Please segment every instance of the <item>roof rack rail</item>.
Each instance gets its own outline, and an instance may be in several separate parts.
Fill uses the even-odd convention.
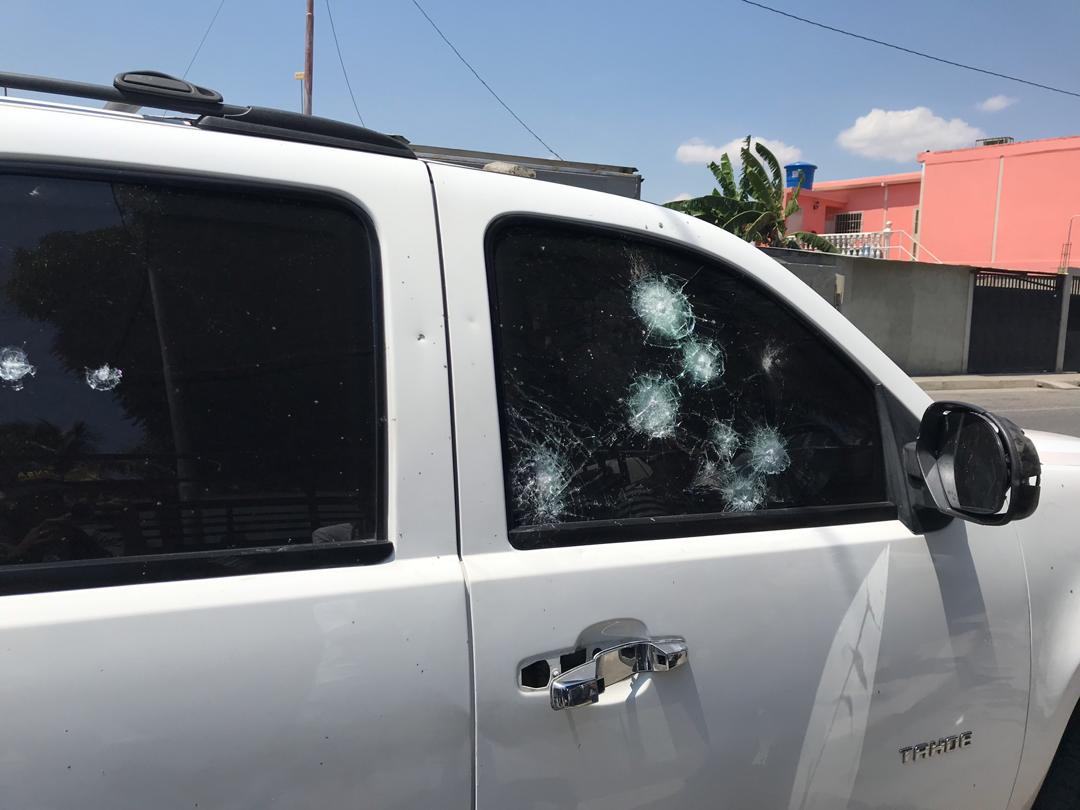
[[[343,148],[409,158],[417,157],[401,139],[365,128],[334,120],[270,108],[225,104],[220,93],[159,72],[143,70],[117,74],[111,87],[0,71],[0,87],[108,102],[111,107],[128,110],[149,107],[199,115],[194,124],[203,129]]]

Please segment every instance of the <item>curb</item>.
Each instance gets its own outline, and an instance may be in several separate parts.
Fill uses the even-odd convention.
[[[1033,389],[1038,388],[1054,390],[1080,390],[1080,374],[1071,373],[1067,374],[998,376],[980,375],[961,375],[945,377],[914,377],[914,381],[925,391],[977,390]]]

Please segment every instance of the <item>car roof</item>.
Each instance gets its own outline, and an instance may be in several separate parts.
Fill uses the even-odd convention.
[[[70,98],[89,99],[108,102],[110,109],[77,107],[80,111],[98,114],[137,114],[141,108],[160,109],[183,113],[194,117],[176,119],[180,123],[197,128],[248,136],[300,142],[415,159],[415,155],[404,140],[359,126],[331,119],[271,108],[226,104],[220,93],[162,73],[153,71],[133,71],[116,75],[112,86],[98,85],[20,74],[0,72],[0,87]],[[55,103],[22,100],[26,103],[48,106]],[[149,116],[134,116],[146,120]]]

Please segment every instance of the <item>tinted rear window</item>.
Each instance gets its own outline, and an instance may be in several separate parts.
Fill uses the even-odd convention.
[[[344,205],[269,192],[252,193],[168,185],[21,175],[0,176],[0,386],[0,563],[33,563],[173,552],[252,548],[375,538],[379,521],[379,383],[372,246],[366,226]]]

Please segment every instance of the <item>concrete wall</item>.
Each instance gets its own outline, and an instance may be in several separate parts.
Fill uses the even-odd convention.
[[[841,278],[843,296],[839,309],[851,322],[872,340],[909,375],[956,374],[965,372],[970,322],[973,269],[969,267],[883,260],[799,251],[771,249],[767,251],[830,303],[837,304],[837,276]]]
[[[973,274],[971,268],[946,265],[853,258],[853,282],[848,286],[841,312],[851,320],[909,374],[955,374],[965,372]]]

